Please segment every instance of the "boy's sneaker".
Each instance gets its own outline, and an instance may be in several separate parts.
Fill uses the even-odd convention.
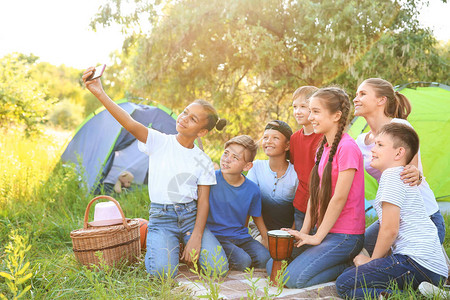
[[[423,295],[428,298],[433,298],[437,297],[440,299],[450,299],[450,292],[439,288],[428,282],[422,282],[419,286],[418,288],[422,295]]]

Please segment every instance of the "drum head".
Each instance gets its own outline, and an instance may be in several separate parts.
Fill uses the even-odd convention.
[[[294,237],[286,231],[280,230],[272,230],[267,232],[268,236],[281,237],[287,237],[285,238]]]

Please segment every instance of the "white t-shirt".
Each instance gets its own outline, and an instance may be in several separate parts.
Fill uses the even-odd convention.
[[[183,147],[177,140],[175,135],[167,135],[149,128],[146,144],[139,142],[138,144],[139,150],[149,155],[149,171],[148,182],[149,196],[152,203],[164,204],[187,203],[197,199],[198,185],[212,185],[216,184],[214,169],[211,159],[201,150],[196,145],[191,149]]]
[[[379,182],[381,175],[380,171],[370,166],[372,155],[371,150],[375,144],[373,143],[366,145],[365,140],[368,133],[362,133],[357,137],[356,142],[361,151],[363,155],[364,163],[364,167],[367,172]],[[426,181],[424,176],[421,183],[419,186],[419,190],[422,196],[424,202],[425,208],[429,216],[433,215],[435,213],[440,209],[436,201],[435,196],[429,185]],[[395,118],[390,121],[392,122],[401,123],[413,127],[407,120]],[[423,170],[421,160],[420,150],[419,148],[418,157],[418,168],[423,174]]]
[[[408,256],[423,267],[445,277],[449,276],[445,258],[440,243],[436,227],[427,214],[424,205],[421,195],[417,186],[411,186],[402,182],[400,178],[400,174],[404,167],[401,166],[387,169],[382,173],[374,205],[381,223],[383,222],[382,213],[382,202],[387,202],[400,207],[400,219],[398,235],[392,246],[392,250],[393,254],[400,254]]]

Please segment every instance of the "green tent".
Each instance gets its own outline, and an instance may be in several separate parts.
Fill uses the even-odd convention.
[[[450,86],[437,83],[416,82],[394,87],[395,89],[403,94],[410,100],[412,107],[412,111],[408,119],[418,134],[420,139],[420,147],[423,169],[426,179],[434,193],[437,200],[444,201],[450,201],[450,90]],[[361,133],[369,130],[364,118],[356,117],[352,120],[349,133],[354,139]],[[370,200],[375,198],[378,183],[369,174],[365,173],[365,181],[366,199]]]

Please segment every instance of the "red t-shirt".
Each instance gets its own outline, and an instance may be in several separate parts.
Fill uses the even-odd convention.
[[[317,147],[319,146],[323,136],[322,134],[317,134],[313,133],[309,135],[304,135],[303,128],[291,135],[290,142],[290,160],[293,164],[299,180],[299,182],[293,203],[294,207],[303,212],[306,213],[308,198],[309,200],[309,182],[310,174],[315,162],[315,158]]]

